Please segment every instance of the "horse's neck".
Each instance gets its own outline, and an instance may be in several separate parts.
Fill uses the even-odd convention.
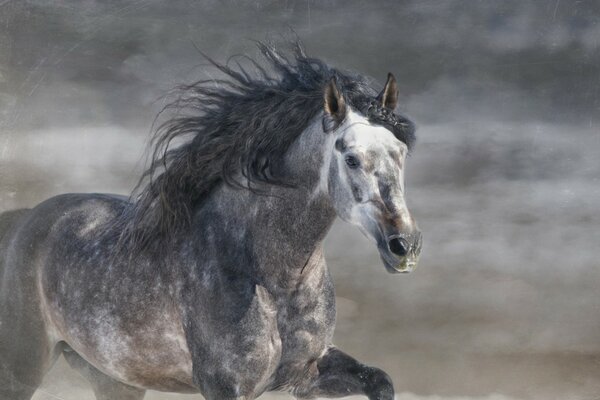
[[[212,210],[217,212],[223,220],[219,221],[220,226],[228,226],[232,238],[243,238],[251,241],[257,267],[262,269],[264,274],[275,274],[283,278],[282,274],[297,275],[318,256],[319,261],[322,243],[335,218],[335,214],[327,194],[323,189],[321,176],[324,170],[323,165],[327,147],[332,145],[330,137],[325,135],[317,124],[313,123],[290,148],[281,167],[284,171],[286,178],[294,183],[295,187],[270,186],[270,196],[229,187],[223,185],[215,193],[210,203]],[[241,246],[245,243],[234,243]]]

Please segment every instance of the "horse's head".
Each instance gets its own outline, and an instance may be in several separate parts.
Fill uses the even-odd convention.
[[[380,120],[393,124],[401,123],[393,113],[397,103],[398,94],[395,78],[389,73],[387,82],[382,92],[370,106],[365,116],[348,106],[334,79],[325,88],[323,129],[333,136],[330,142],[334,144],[327,150],[322,178],[326,176],[328,194],[339,217],[344,220],[358,226],[365,235],[376,242],[382,260],[388,272],[410,272],[415,268],[421,251],[421,234],[407,207],[405,199],[404,175],[406,158],[408,151],[407,144],[398,139],[391,130],[385,127],[386,123],[377,123],[377,119],[368,117],[373,112],[378,113]]]

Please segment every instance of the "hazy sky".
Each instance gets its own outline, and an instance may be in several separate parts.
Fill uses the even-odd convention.
[[[63,125],[96,122],[126,123],[147,121],[155,110],[149,104],[175,84],[197,78],[202,61],[193,44],[219,60],[239,52],[253,53],[251,40],[277,39],[291,28],[304,40],[310,53],[328,60],[341,67],[357,70],[382,81],[390,69],[399,77],[402,95],[416,103],[410,105],[421,119],[464,118],[465,107],[476,113],[490,112],[500,117],[521,119],[535,117],[553,121],[580,120],[593,124],[597,122],[600,104],[600,3],[593,1],[552,1],[514,0],[503,1],[413,0],[367,1],[361,0],[289,1],[177,0],[168,2],[155,0],[129,1],[10,1],[0,1],[0,109],[4,114],[3,123],[31,126]]]

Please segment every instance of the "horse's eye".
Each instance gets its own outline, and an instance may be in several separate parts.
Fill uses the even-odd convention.
[[[352,169],[355,169],[359,167],[360,165],[360,161],[354,156],[353,156],[350,155],[345,157],[345,161],[348,167]]]

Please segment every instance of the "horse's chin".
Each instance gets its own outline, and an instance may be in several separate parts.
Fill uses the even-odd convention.
[[[404,274],[411,272],[415,269],[418,263],[418,258],[413,256],[403,257],[401,258],[393,256],[386,252],[384,253],[380,253],[382,262],[388,273],[395,274],[403,273]]]

